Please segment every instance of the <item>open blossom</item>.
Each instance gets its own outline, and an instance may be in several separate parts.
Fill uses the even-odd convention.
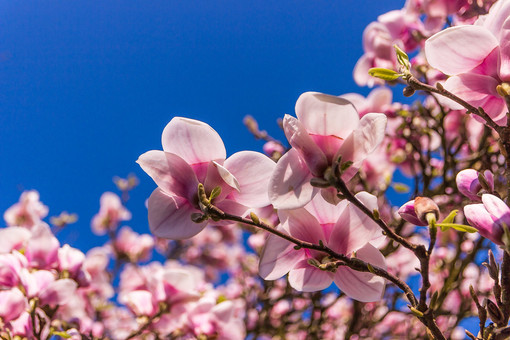
[[[369,76],[368,72],[370,68],[377,67],[391,69],[397,69],[398,65],[394,48],[395,44],[407,51],[413,51],[419,44],[418,33],[424,30],[423,25],[419,18],[419,15],[408,8],[402,8],[404,9],[391,11],[378,17],[378,21],[370,24],[366,27],[363,33],[363,43],[364,55],[359,59],[354,68],[353,72],[353,76],[356,83],[361,86],[367,85],[371,87],[375,84],[384,83],[379,79]]]
[[[39,192],[33,190],[23,192],[18,203],[15,204],[5,211],[4,218],[8,226],[20,226],[30,228],[40,222],[48,213],[48,207],[42,204],[39,200]]]
[[[321,241],[335,252],[349,256],[355,252],[356,257],[373,265],[385,268],[385,260],[380,251],[368,242],[381,238],[381,232],[378,226],[365,214],[345,199],[336,206],[329,204],[321,196],[317,196],[303,208],[278,212],[281,222],[277,229],[300,240],[316,244]],[[347,295],[357,300],[366,302],[381,300],[384,287],[384,279],[369,273],[355,271],[345,266],[340,266],[332,271],[319,269],[319,265],[335,261],[326,254],[313,250],[303,248],[298,250],[294,248],[295,244],[272,234],[268,239],[260,259],[259,272],[262,277],[267,280],[275,280],[289,272],[289,284],[295,289],[301,291],[315,291],[327,288],[334,281],[339,288]],[[362,191],[355,196],[371,210],[377,209],[377,197]]]
[[[510,23],[510,1],[500,0],[492,7],[486,16],[482,16],[472,25],[466,25],[451,27],[436,34],[427,40],[425,44],[425,51],[427,59],[430,65],[451,77],[445,82],[444,87],[476,107],[483,107],[489,116],[499,125],[505,125],[507,108],[504,99],[497,89],[499,85],[506,84],[510,81]],[[461,109],[456,103],[449,105],[454,109]]]
[[[495,196],[490,194],[482,194],[482,204],[476,204],[466,205],[464,208],[464,214],[470,225],[476,228],[481,235],[489,239],[496,244],[502,245],[503,228],[510,226],[510,209],[502,200]]]
[[[463,195],[474,201],[481,201],[479,193],[484,192],[481,190],[492,192],[494,189],[494,178],[493,173],[487,170],[481,173],[473,169],[466,169],[459,172],[456,177],[456,183],[459,190]],[[480,176],[482,176],[482,181],[484,181],[485,189],[480,182]]]
[[[320,190],[309,183],[313,177],[323,178],[327,168],[332,166],[341,156],[341,163],[349,161],[353,163],[342,175],[342,180],[348,180],[354,176],[364,160],[380,143],[384,137],[387,119],[385,115],[380,113],[368,113],[360,119],[357,111],[350,102],[342,98],[315,92],[306,92],[299,97],[296,104],[296,111],[297,119],[289,115],[285,115],[283,126],[285,134],[292,148],[279,161],[271,178],[269,189],[269,196],[274,207],[278,209],[291,209],[305,206]],[[337,194],[330,189],[322,189],[322,195],[333,203]]]
[[[115,194],[111,192],[104,192],[100,199],[100,211],[93,218],[91,224],[93,232],[98,235],[102,235],[109,231],[115,230],[121,221],[125,221],[131,219],[131,213],[123,206],[119,197]]]
[[[174,239],[183,239],[192,237],[205,228],[207,221],[196,223],[191,220],[191,214],[200,212],[197,192],[199,183],[203,184],[208,196],[215,187],[221,187],[221,194],[213,200],[213,204],[224,211],[240,215],[246,214],[248,207],[257,208],[269,205],[267,194],[268,180],[276,164],[266,156],[260,153],[249,151],[238,152],[226,159],[226,152],[223,142],[217,132],[204,122],[175,116],[168,124],[163,131],[162,139],[163,151],[149,151],[141,155],[137,161],[144,171],[151,176],[158,186],[148,200],[149,222],[152,233],[159,237]]]
[[[143,234],[141,235],[135,232],[130,228],[130,227],[124,226],[126,227],[121,228],[114,242],[114,249],[122,255],[126,256],[131,262],[145,261],[150,258],[151,252],[154,246],[154,240],[152,236],[147,234]]]

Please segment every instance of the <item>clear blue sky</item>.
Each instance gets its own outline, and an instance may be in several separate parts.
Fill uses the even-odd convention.
[[[60,240],[85,250],[104,241],[93,236],[90,230],[90,219],[99,209],[99,198],[103,191],[115,189],[111,180],[114,175],[136,174],[142,180],[128,205],[134,217],[128,224],[140,233],[148,230],[144,201],[155,187],[151,179],[141,171],[135,161],[141,153],[153,149],[161,149],[160,138],[164,126],[175,114],[206,121],[221,134],[229,154],[244,149],[260,150],[262,143],[254,140],[243,128],[242,119],[247,113],[257,117],[262,127],[281,137],[275,121],[285,113],[293,114],[295,101],[302,92],[313,90],[337,95],[348,92],[368,93],[368,89],[358,89],[352,78],[352,68],[362,53],[361,37],[364,28],[380,14],[403,7],[404,1],[289,0],[271,1],[210,0],[162,1],[141,0],[81,1],[0,1],[0,158],[2,162],[0,173],[0,208],[2,212],[17,200],[22,190],[37,189],[53,216],[64,210],[79,213],[80,221],[60,235]]]

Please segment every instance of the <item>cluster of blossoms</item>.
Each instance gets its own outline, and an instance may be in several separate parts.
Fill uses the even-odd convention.
[[[294,116],[285,114],[281,125],[287,141],[279,141],[258,130],[257,122],[249,116],[244,120],[250,132],[266,141],[262,153],[244,150],[227,157],[226,147],[217,132],[205,122],[175,116],[162,131],[162,149],[142,153],[137,162],[157,185],[147,201],[149,226],[153,235],[140,235],[124,223],[132,218],[125,204],[138,180],[115,178],[121,197],[111,191],[101,195],[99,212],[92,218],[91,227],[96,235],[108,235],[109,242],[86,253],[59,242],[55,234],[77,218],[66,213],[52,219],[53,229],[43,221],[49,212],[36,191],[28,191],[3,215],[7,226],[0,231],[0,338],[42,339],[60,336],[76,339],[285,339],[376,339],[415,338],[488,340],[510,338],[510,155],[510,0],[408,0],[403,8],[383,14],[363,32],[364,53],[354,68],[354,79],[359,85],[378,86],[365,97],[351,92],[338,96],[306,91],[297,99]],[[405,97],[422,90],[426,97],[416,103],[395,103],[391,87],[402,84]],[[396,191],[405,194],[407,202],[395,205]],[[393,178],[407,177],[412,189]]]

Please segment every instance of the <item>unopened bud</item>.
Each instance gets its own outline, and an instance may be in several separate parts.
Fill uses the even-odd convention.
[[[431,199],[427,197],[416,197],[414,201],[414,209],[417,216],[421,221],[426,221],[429,225],[432,219],[431,216],[435,218],[434,222],[438,220],[439,216],[439,208],[435,202]]]
[[[491,300],[487,299],[486,302],[486,306],[490,317],[492,321],[498,325],[501,325],[504,321],[504,316],[502,312],[496,304]]]
[[[489,272],[490,277],[495,281],[498,281],[499,275],[499,267],[496,261],[493,253],[492,250],[490,250],[488,251],[489,259],[489,263],[487,267]]]
[[[410,97],[415,93],[415,89],[410,86],[406,86],[403,90],[403,95],[406,97]]]
[[[196,223],[200,223],[206,220],[207,218],[204,214],[198,213],[192,213],[191,216],[191,220]]]

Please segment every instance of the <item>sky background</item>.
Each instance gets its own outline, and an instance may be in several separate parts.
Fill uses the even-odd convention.
[[[65,210],[79,214],[79,222],[58,235],[61,240],[85,251],[106,241],[91,234],[90,221],[99,208],[99,198],[104,191],[114,191],[113,177],[134,173],[141,180],[127,205],[134,215],[127,224],[139,232],[148,232],[145,200],[156,186],[135,162],[139,155],[151,149],[161,149],[161,132],[173,116],[183,116],[207,122],[222,136],[229,154],[246,149],[260,151],[263,143],[254,139],[243,126],[242,119],[247,114],[255,116],[262,127],[277,137],[284,137],[275,122],[286,113],[294,114],[295,101],[302,92],[316,91],[337,95],[349,92],[368,93],[369,89],[357,87],[352,78],[353,67],[362,53],[362,33],[365,27],[379,15],[403,7],[403,1],[333,1],[317,0],[241,1],[237,0],[135,1],[0,1],[0,158],[3,164],[0,171],[0,212],[17,201],[22,190],[35,189],[40,192],[41,199],[50,209],[50,216]]]

